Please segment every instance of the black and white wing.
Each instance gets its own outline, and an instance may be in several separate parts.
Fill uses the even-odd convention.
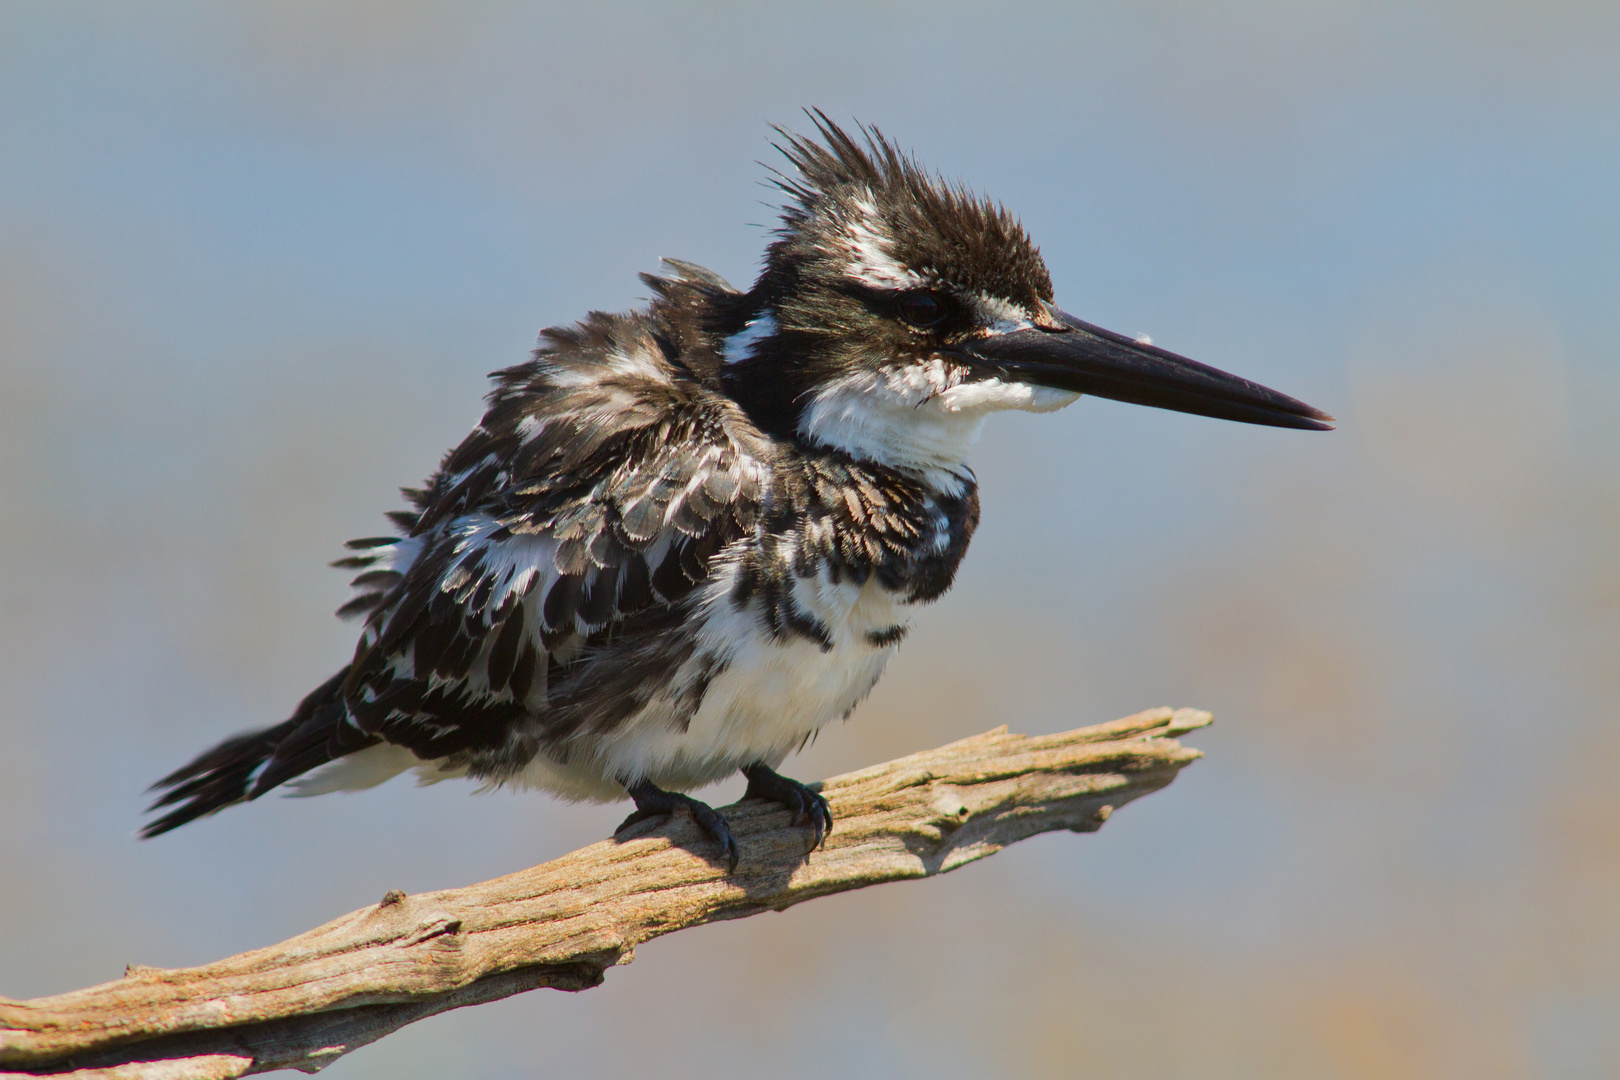
[[[153,809],[167,811],[142,831],[150,837],[274,788],[319,766],[384,742],[408,748],[416,758],[494,781],[510,778],[543,749],[563,759],[574,736],[613,730],[658,695],[665,709],[695,708],[703,692],[701,665],[693,678],[694,629],[688,615],[722,550],[754,531],[767,493],[769,445],[737,410],[676,360],[680,322],[648,315],[594,315],[575,328],[549,330],[529,363],[500,372],[481,425],[449,455],[424,490],[409,492],[416,509],[391,515],[404,535],[353,542],[356,596],[340,613],[367,617],[353,662],[317,689],[281,724],[226,741],[159,781]],[[667,316],[681,282],[651,279]],[[725,289],[723,283],[683,274],[688,288]]]
[[[365,631],[342,689],[350,723],[359,732],[496,781],[520,769],[541,747],[557,747],[579,732],[610,730],[660,691],[690,655],[692,635],[674,632],[718,553],[755,529],[767,474],[761,460],[770,451],[732,404],[710,392],[666,354],[651,318],[596,315],[574,331],[551,331],[531,362],[500,373],[484,421],[447,459],[404,523],[405,537],[356,542],[359,595],[346,610],[369,611]]]

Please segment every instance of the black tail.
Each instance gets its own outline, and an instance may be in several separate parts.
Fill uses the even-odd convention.
[[[153,837],[236,803],[254,799],[284,782],[325,763],[380,741],[376,737],[364,735],[346,723],[341,691],[348,672],[347,666],[306,697],[289,720],[264,730],[242,734],[225,741],[154,784],[150,791],[164,791],[147,812],[170,806],[175,808],[141,829],[143,839]]]

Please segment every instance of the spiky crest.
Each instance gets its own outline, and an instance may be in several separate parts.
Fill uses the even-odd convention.
[[[808,112],[820,140],[777,127],[783,141],[776,145],[797,175],[778,172],[773,183],[791,198],[767,255],[767,273],[794,265],[805,270],[847,251],[852,230],[876,236],[895,265],[917,276],[920,284],[989,294],[1022,303],[1052,299],[1052,285],[1044,262],[1019,221],[1002,206],[924,169],[902,151],[875,126],[856,124],[857,138],[817,109]]]

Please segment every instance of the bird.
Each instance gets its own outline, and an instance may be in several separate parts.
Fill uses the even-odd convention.
[[[686,793],[741,772],[748,797],[783,805],[816,851],[835,824],[819,790],[776,772],[786,758],[865,699],[911,626],[912,613],[949,590],[980,519],[979,489],[968,459],[987,417],[1001,411],[1053,412],[1086,395],[1254,424],[1306,430],[1330,430],[1334,417],[1272,389],[1073,317],[1056,306],[1048,267],[1021,223],[1002,205],[927,170],[874,125],[844,125],[810,109],[811,135],[776,126],[781,214],[754,285],[743,291],[696,264],[664,259],[660,273],[639,275],[652,295],[644,308],[545,329],[528,361],[494,372],[483,419],[391,517],[392,534],[350,541],[336,566],[358,572],[340,615],[363,620],[352,658],[279,724],[228,739],[156,782],[147,838],[283,786],[300,795],[367,788],[412,769],[425,784],[463,775],[490,787],[540,788],[570,800],[634,802],[618,836],[640,822],[687,814],[701,829],[695,849],[735,870],[741,853],[722,813]]]

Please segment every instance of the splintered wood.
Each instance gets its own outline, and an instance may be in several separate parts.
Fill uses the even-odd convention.
[[[686,927],[783,909],[816,896],[948,871],[1033,835],[1054,830],[1096,831],[1120,805],[1168,785],[1200,752],[1180,746],[1175,737],[1212,722],[1205,711],[1160,708],[1105,724],[1037,738],[1010,734],[1004,728],[829,780],[821,786],[837,824],[822,848],[807,854],[808,829],[793,827],[785,809],[753,800],[723,808],[743,855],[737,870],[728,874],[715,846],[685,817],[654,823],[520,872],[472,886],[409,896],[390,889],[380,902],[281,943],[191,969],[131,967],[122,980],[52,997],[17,1002],[0,998],[0,1075],[49,1073],[83,1079],[215,1080],[286,1068],[312,1071],[419,1018],[541,987],[575,991],[599,985],[607,968],[631,961],[636,945]]]

